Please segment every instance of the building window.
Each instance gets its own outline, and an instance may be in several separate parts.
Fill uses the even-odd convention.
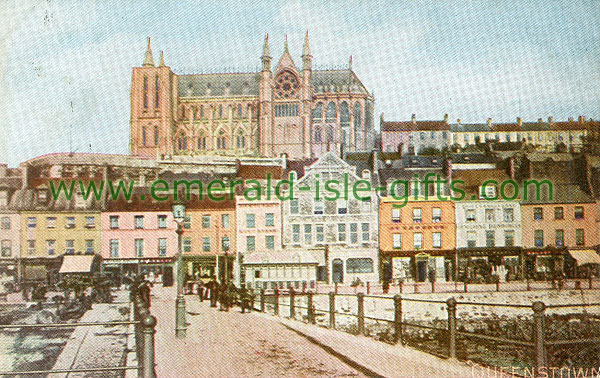
[[[434,232],[432,235],[432,247],[435,248],[441,248],[441,233],[437,232]]]
[[[210,252],[211,248],[211,242],[210,237],[203,237],[202,240],[202,248],[203,252]]]
[[[56,240],[48,240],[46,241],[47,251],[47,255],[51,256],[54,255],[55,255],[56,249]]]
[[[495,222],[495,210],[493,209],[485,209],[485,216],[486,222]]]
[[[393,208],[392,211],[392,222],[396,223],[400,223],[401,221],[401,208]]]
[[[440,223],[441,221],[441,208],[433,208],[432,211],[432,222],[435,223]]]
[[[229,229],[230,227],[230,215],[228,214],[223,214],[221,215],[222,227],[225,229]]]
[[[503,209],[503,214],[504,222],[513,222],[514,216],[514,210],[511,208],[507,208]]]
[[[167,239],[165,238],[159,238],[158,241],[158,255],[161,256],[166,256],[167,252]]]
[[[414,249],[417,250],[419,250],[423,248],[423,237],[422,233],[414,233],[413,240]]]
[[[564,208],[562,207],[555,207],[554,210],[554,219],[559,220],[565,219],[564,218]]]
[[[86,251],[85,253],[89,255],[90,254],[94,254],[94,240],[92,239],[88,239],[86,240],[85,241]]]
[[[154,128],[154,145],[158,145],[159,143],[159,129],[156,125]]]
[[[28,240],[27,244],[28,250],[28,255],[35,255],[35,240]]]
[[[5,229],[6,230],[11,228],[11,221],[9,217],[2,217],[1,222],[1,226],[0,224],[1,229]]]
[[[135,228],[138,229],[143,229],[144,227],[144,216],[142,215],[137,215],[134,217],[135,221]]]
[[[148,107],[148,80],[146,76],[144,76],[143,81],[143,105],[144,109],[147,109]]]
[[[224,236],[221,241],[222,251],[228,252],[230,249],[230,237],[228,236]]]
[[[209,228],[210,228],[211,220],[211,216],[209,215],[203,215],[202,218],[202,228],[206,229]]]
[[[292,241],[295,243],[299,243],[300,241],[300,225],[296,224],[293,224],[292,227]]]
[[[401,249],[402,247],[402,239],[401,234],[393,234],[393,248],[396,249]]]
[[[575,236],[576,234],[576,244],[577,246],[581,246],[585,245],[584,230],[585,229],[576,229],[575,232],[576,230]]]
[[[53,229],[51,228],[56,228],[56,217],[47,217],[47,228]]]
[[[316,228],[316,241],[317,243],[321,243],[324,242],[324,226],[322,225],[316,225],[315,230]]]
[[[27,220],[27,227],[30,228],[35,228],[36,226],[36,218],[34,217],[28,217]]]
[[[304,242],[309,245],[312,244],[312,225],[310,224],[305,224],[304,227]]]
[[[191,229],[191,217],[190,215],[186,215],[184,218],[183,227],[185,229]]]
[[[165,215],[159,215],[157,216],[158,224],[158,228],[161,229],[165,229],[167,225],[167,216]]]
[[[136,256],[139,257],[143,257],[144,255],[144,239],[135,239],[135,246]]]
[[[346,225],[342,223],[339,223],[338,226],[338,242],[345,242],[346,240]]]
[[[575,219],[581,220],[579,219],[584,219],[584,208],[580,206],[576,206],[575,209],[574,213]]]
[[[119,227],[119,216],[113,215],[112,214],[109,218],[110,222],[110,228],[113,229],[118,229]]]
[[[247,236],[246,239],[246,248],[248,252],[252,252],[255,251],[255,247],[256,241],[255,236]]]
[[[422,221],[422,209],[420,208],[414,208],[413,211],[413,222],[416,223],[421,223]]]
[[[485,234],[486,240],[486,247],[494,247],[495,245],[495,231],[493,230],[487,230]]]
[[[255,214],[247,214],[246,219],[246,227],[249,228],[254,228],[256,227],[255,220]]]
[[[361,201],[362,207],[362,212],[365,213],[370,213],[371,211],[371,201],[368,199]]]
[[[474,231],[468,231],[467,234],[467,247],[470,248],[474,248],[477,246],[476,237],[476,232]]]
[[[85,227],[88,228],[95,228],[95,217],[91,216],[86,216],[85,219]]]
[[[543,208],[539,207],[535,207],[534,210],[534,220],[543,220]]]
[[[274,235],[266,235],[265,238],[265,245],[267,250],[274,250],[275,248],[274,239]]]
[[[1,256],[4,257],[10,257],[12,252],[11,251],[11,240],[3,240],[0,242],[0,246]]]
[[[274,225],[274,213],[266,213],[265,216],[265,226],[268,227],[273,227]]]
[[[496,196],[496,187],[492,185],[487,185],[485,186],[481,186],[480,189],[480,198],[483,199],[494,199]]]
[[[65,226],[67,229],[71,229],[75,228],[75,218],[73,217],[67,217]]]
[[[347,214],[347,201],[343,199],[338,199],[337,202],[337,213],[340,214]]]
[[[324,210],[324,202],[322,201],[315,201],[314,204],[314,209],[313,213],[316,214],[323,214]]]
[[[74,240],[65,240],[65,254],[72,255],[75,253],[74,242]]]
[[[0,192],[0,206],[7,206],[8,204],[8,192],[4,190],[3,190],[1,191]]]
[[[366,242],[370,240],[370,228],[369,223],[362,223],[361,226],[361,231],[362,235],[361,237],[363,242]]]
[[[119,257],[119,240],[117,239],[111,239],[110,242],[110,249],[111,257]]]
[[[188,237],[184,237],[182,241],[183,247],[183,252],[186,253],[191,253],[192,249],[192,239]]]
[[[346,273],[373,273],[373,260],[370,258],[350,258],[346,260]]]
[[[475,222],[476,220],[475,210],[473,209],[466,209],[465,212],[466,221],[469,222]]]
[[[290,214],[297,214],[299,213],[298,200],[299,199],[291,199],[290,202]]]
[[[564,230],[560,229],[556,229],[558,230],[555,230],[555,246],[558,247],[563,247],[564,245]]]
[[[350,226],[350,243],[353,244],[357,244],[358,242],[358,224],[356,223],[351,223]]]
[[[514,246],[514,230],[506,230],[504,231],[505,245],[506,247],[510,247]]]
[[[544,240],[543,230],[539,230],[539,229],[534,231],[534,243],[535,247],[543,247],[544,245]]]

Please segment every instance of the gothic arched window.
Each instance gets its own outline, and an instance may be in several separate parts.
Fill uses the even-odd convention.
[[[206,139],[207,139],[203,132],[201,133],[197,140],[197,148],[200,150],[206,150]]]
[[[238,134],[236,137],[236,144],[238,149],[245,149],[245,136],[242,130],[240,130],[239,129]]]
[[[329,126],[327,130],[327,142],[329,143],[333,143],[334,141],[334,128],[333,126]]]
[[[326,121],[329,122],[333,122],[336,120],[337,114],[336,108],[334,102],[329,102],[327,109],[326,117]]]
[[[319,102],[313,111],[312,116],[313,120],[321,120],[322,118],[323,108],[323,104]]]
[[[159,144],[159,130],[158,126],[155,126],[154,129],[154,144],[157,145]]]
[[[187,150],[187,137],[183,136],[180,136],[178,139],[178,149],[182,151],[185,150]]]
[[[360,103],[356,102],[354,106],[354,124],[355,134],[356,134],[361,131],[362,131],[361,124],[362,122],[361,109]]]
[[[319,143],[323,142],[322,141],[321,127],[317,126],[314,131],[314,142]]]
[[[281,99],[285,99],[294,98],[298,97],[299,91],[299,84],[297,79],[295,75],[288,71],[284,71],[276,78],[275,83],[275,94],[276,98]]]
[[[238,108],[237,110],[238,114],[238,118],[242,118],[242,105],[240,104],[238,104]]]
[[[146,146],[147,144],[147,131],[146,127],[143,127],[142,132],[142,142],[143,146]]]
[[[349,126],[350,122],[350,114],[348,105],[344,100],[341,104],[340,117],[340,121],[343,127],[344,126]]]
[[[218,135],[217,140],[217,148],[222,149],[226,149],[227,147],[225,132],[222,130],[221,130]]]

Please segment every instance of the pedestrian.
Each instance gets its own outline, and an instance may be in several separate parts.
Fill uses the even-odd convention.
[[[204,298],[204,293],[205,289],[204,284],[202,281],[199,281],[197,291],[199,298],[200,302],[203,302]]]
[[[217,307],[218,295],[218,285],[214,277],[213,276],[210,282],[209,281],[210,299],[210,306],[214,308]]]
[[[249,304],[248,311],[251,312],[254,308],[254,304],[255,296],[254,291],[251,286],[248,289],[248,296]]]
[[[218,292],[220,308],[220,311],[226,311],[226,310],[228,303],[227,287],[224,282],[221,282],[218,286]]]
[[[241,310],[242,313],[245,313],[246,309],[249,308],[249,301],[248,292],[244,284],[242,284],[240,289],[239,290],[239,294]]]

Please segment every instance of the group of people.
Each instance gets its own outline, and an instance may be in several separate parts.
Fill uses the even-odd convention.
[[[245,284],[238,288],[232,282],[226,283],[224,282],[218,283],[214,277],[207,283],[199,281],[197,288],[197,293],[201,302],[205,300],[210,300],[210,306],[216,308],[219,302],[219,311],[229,311],[230,308],[236,305],[240,305],[242,314],[247,310],[250,312],[254,304],[254,293],[252,289],[246,289]]]

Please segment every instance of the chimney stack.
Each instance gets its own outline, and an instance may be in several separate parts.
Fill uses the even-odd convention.
[[[487,119],[487,123],[488,127],[491,127],[492,125],[492,119],[491,117]]]
[[[579,123],[582,124],[584,123],[586,119],[585,116],[581,116],[580,114],[579,119]]]
[[[413,113],[411,117],[411,119],[414,126],[416,123],[416,114]]]
[[[444,123],[447,124],[448,124],[448,121],[449,117],[447,113],[445,114],[444,115]]]
[[[538,118],[538,123],[541,124],[543,123],[543,119],[542,118]]]
[[[460,125],[461,124],[461,120],[459,117],[457,120],[457,124]]]
[[[517,117],[517,122],[518,126],[522,126],[522,119],[521,117]]]
[[[573,117],[569,117],[568,120],[569,122],[573,122],[574,120],[574,118]]]
[[[548,118],[548,122],[551,126],[553,123],[553,118],[554,117],[550,116]]]

